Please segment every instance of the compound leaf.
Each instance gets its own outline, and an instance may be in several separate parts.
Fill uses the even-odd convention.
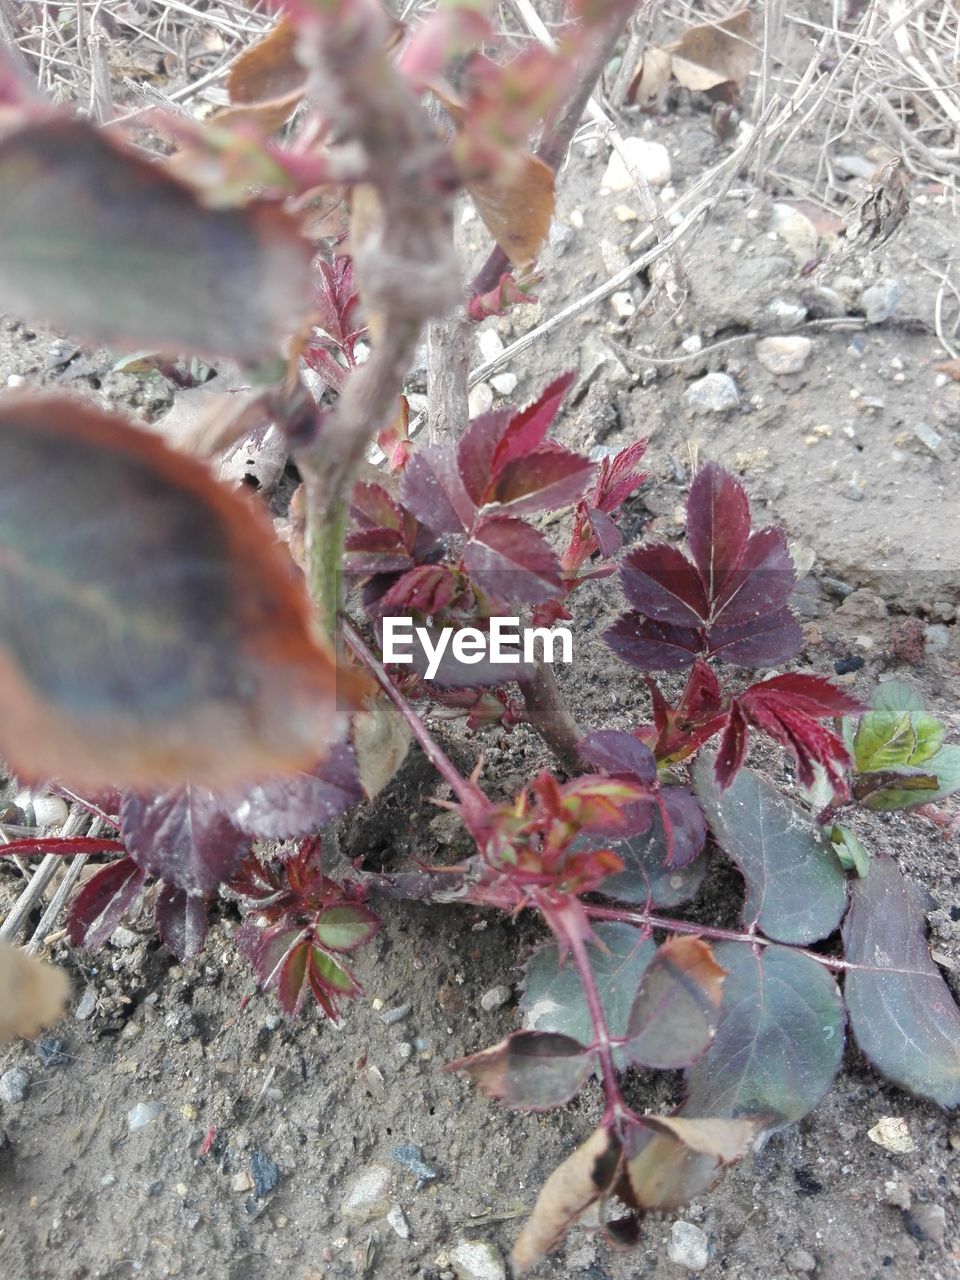
[[[776,1127],[794,1122],[811,1110],[828,1090],[841,1063],[844,1040],[843,1010],[836,984],[826,969],[808,956],[778,945],[754,949],[731,941],[713,946],[714,960],[726,971],[718,1030],[709,1050],[688,1070],[685,1114],[731,1116],[744,1114],[774,1117]]]
[[[333,658],[312,636],[309,600],[287,553],[276,544],[271,524],[248,501],[214,482],[203,464],[168,449],[158,438],[116,417],[65,399],[9,398],[0,410],[0,439],[5,465],[0,485],[0,676],[4,710],[0,734],[2,752],[23,774],[58,775],[73,784],[169,786],[188,781],[227,785],[314,762],[337,725],[338,678]],[[341,677],[338,692],[347,695],[351,682]]]
[[[120,817],[122,838],[131,856],[143,870],[163,878],[172,886],[197,895],[212,892],[220,882],[229,880],[250,848],[252,839],[235,825],[219,797],[204,788],[189,786],[151,796],[128,792],[122,798]]]
[[[838,926],[846,904],[846,880],[830,841],[815,829],[807,814],[780,794],[750,769],[742,769],[728,788],[721,793],[715,779],[713,758],[703,754],[693,768],[694,788],[718,845],[735,863],[745,878],[746,894],[743,915],[745,924],[759,926],[768,937],[784,943],[810,943],[826,937]]]
[[[846,971],[844,990],[852,1031],[861,1049],[879,1071],[900,1086],[949,1108],[960,1104],[960,1011],[932,958],[926,941],[923,915],[895,862],[885,855],[873,858],[868,875],[852,884],[851,907],[843,928],[846,959],[856,967]]]
[[[540,603],[553,598],[562,592],[560,564],[556,554],[541,534],[521,518],[497,515],[485,518],[478,525],[463,551],[463,563],[475,583],[494,597],[512,603]]]
[[[0,140],[0,295],[4,309],[67,330],[80,338],[131,348],[227,356],[256,364],[277,354],[282,340],[299,327],[310,310],[311,247],[301,236],[294,221],[273,204],[254,203],[243,209],[211,210],[162,166],[83,120],[51,116],[29,124]]]

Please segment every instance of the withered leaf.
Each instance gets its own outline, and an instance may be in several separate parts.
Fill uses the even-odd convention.
[[[375,694],[368,698],[354,717],[352,735],[361,786],[368,800],[372,800],[388,784],[405,760],[411,741],[410,731],[400,716],[382,694]]]
[[[692,91],[707,91],[729,81],[741,88],[756,60],[757,50],[751,39],[752,17],[748,9],[743,8],[713,23],[698,24],[687,29],[681,39],[670,47],[672,74],[683,87]]]
[[[244,51],[233,64],[226,81],[231,104],[211,117],[217,124],[254,123],[267,133],[278,130],[302,101],[307,81],[307,72],[296,56],[297,27],[290,19],[281,19],[267,35]]]
[[[43,1027],[53,1022],[60,1016],[69,993],[69,981],[63,971],[28,955],[18,947],[0,942],[0,1045],[17,1036],[32,1037]]]
[[[594,1066],[594,1054],[572,1037],[549,1032],[517,1031],[500,1043],[481,1052],[448,1064],[446,1069],[465,1071],[484,1092],[514,1109],[543,1110],[560,1105],[574,1097],[589,1077]]]
[[[602,1126],[566,1160],[554,1170],[543,1186],[532,1211],[513,1246],[511,1261],[516,1276],[523,1276],[543,1257],[559,1245],[566,1232],[589,1207],[601,1199],[609,1192],[619,1169],[622,1150],[620,1140],[612,1130]]]
[[[487,177],[468,181],[466,187],[481,219],[493,238],[515,267],[528,267],[536,258],[547,237],[554,209],[554,174],[548,165],[530,153],[524,153],[503,169]]]
[[[75,785],[176,786],[186,780],[221,786],[313,764],[338,730],[337,694],[349,702],[356,682],[315,639],[307,593],[286,552],[276,543],[269,521],[252,503],[215,482],[202,463],[169,450],[157,437],[113,415],[61,398],[10,397],[0,402],[0,444],[5,462],[0,488],[0,678],[4,713],[0,727],[0,750],[25,774],[60,776]]]
[[[755,1118],[726,1119],[648,1116],[631,1136],[624,1173],[617,1186],[617,1194],[633,1207],[648,1211],[670,1210],[685,1205],[712,1185],[724,1167],[743,1157],[763,1126],[763,1120]]]

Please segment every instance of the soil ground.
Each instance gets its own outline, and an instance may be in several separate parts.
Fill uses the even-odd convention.
[[[92,957],[52,947],[74,979],[73,1008],[52,1032],[65,1051],[48,1066],[32,1043],[0,1052],[0,1072],[22,1065],[32,1081],[25,1102],[0,1105],[0,1274],[7,1280],[74,1280],[176,1276],[231,1280],[366,1276],[447,1278],[457,1241],[486,1240],[504,1257],[546,1174],[592,1130],[602,1106],[593,1086],[568,1108],[540,1116],[501,1111],[440,1064],[498,1041],[517,1024],[515,991],[538,935],[526,921],[506,922],[470,909],[384,904],[385,930],[357,961],[365,992],[336,1030],[312,1013],[289,1024],[229,944],[238,918],[224,905],[203,956],[184,967],[135,927]],[[938,377],[934,366],[948,357],[933,332],[937,280],[922,269],[957,255],[956,214],[947,196],[918,181],[907,222],[877,253],[845,264],[839,284],[829,270],[808,274],[771,226],[774,201],[792,193],[773,177],[765,191],[726,201],[682,254],[691,291],[680,309],[618,319],[608,301],[586,313],[512,364],[520,403],[569,366],[582,374],[558,435],[585,450],[648,436],[651,481],[628,509],[627,536],[679,537],[682,502],[695,459],[715,458],[742,475],[761,522],[781,521],[812,564],[793,601],[808,629],[799,667],[832,673],[837,660],[862,656],[864,667],[840,680],[865,697],[881,678],[909,679],[959,740],[960,383]],[[681,1214],[710,1237],[707,1279],[780,1280],[806,1273],[825,1280],[944,1280],[960,1275],[960,1130],[952,1116],[885,1083],[848,1047],[843,1074],[815,1112],[728,1173],[710,1195]],[[538,308],[523,308],[494,326],[507,341],[616,271],[640,225],[632,192],[602,194],[606,147],[579,143],[560,181],[559,207]],[[12,320],[0,327],[0,379],[79,392],[154,420],[174,395],[164,382],[111,372],[112,358]],[[920,818],[865,819],[860,833],[875,852],[889,852],[926,893],[933,946],[955,991],[960,992],[960,872],[957,845]],[[456,838],[426,799],[436,785],[415,754],[375,808],[344,830],[344,848],[372,868],[397,867]],[[648,714],[641,681],[610,659],[596,637],[618,604],[599,588],[586,591],[577,609],[578,660],[561,681],[582,724],[630,728]],[[814,342],[802,371],[778,378],[757,362],[756,337],[784,331],[782,303],[817,313],[817,288],[833,287],[855,319],[863,286],[895,279],[902,289],[889,319],[854,330],[795,330]],[[597,1280],[676,1280],[684,1274],[665,1254],[673,1215],[649,1220],[639,1251],[612,1253],[588,1227],[576,1228],[539,1274]],[[688,102],[663,117],[626,127],[669,148],[677,192],[723,154],[705,112]],[[537,740],[521,729],[486,740],[485,785],[505,793],[545,759]],[[382,1215],[362,1224],[343,1215],[345,1193],[375,1165],[390,1170],[388,1202],[402,1209],[410,1237],[404,1240]],[[685,392],[708,369],[730,373],[740,394],[740,410],[695,416]],[[699,920],[736,923],[738,878],[717,864],[696,906]],[[890,633],[900,615],[918,615],[927,627],[926,654],[910,667],[895,655]],[[897,1156],[868,1140],[867,1132],[883,1115],[904,1117],[916,1149]],[[639,1107],[662,1108],[679,1099],[679,1077],[636,1078],[629,1092]],[[812,173],[820,143],[812,132],[779,165],[793,174]],[[393,1153],[411,1143],[437,1176],[423,1182]],[[164,1109],[146,1128],[129,1130],[129,1109],[155,1101]],[[0,867],[0,914],[23,884],[11,866]],[[505,981],[515,994],[504,1007],[484,1012],[480,996]],[[473,760],[481,742],[441,728],[459,758]],[[257,1197],[253,1170],[277,1164],[276,1188]],[[480,250],[477,221],[464,223],[465,250]],[[409,1005],[405,1018],[386,1026],[380,1013]]]

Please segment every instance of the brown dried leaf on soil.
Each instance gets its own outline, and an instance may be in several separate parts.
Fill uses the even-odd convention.
[[[353,724],[353,740],[361,783],[365,795],[371,801],[387,785],[403,763],[410,745],[410,732],[399,715],[383,696],[372,695],[355,717]]]
[[[534,261],[547,237],[554,208],[554,175],[549,166],[531,154],[525,153],[507,168],[488,177],[467,182],[466,186],[482,221],[498,245],[515,267],[527,267]]]
[[[704,92],[730,84],[741,90],[756,60],[757,48],[752,39],[752,16],[747,8],[742,8],[717,21],[689,27],[679,41],[661,48],[653,46],[646,50],[627,92],[627,102],[648,105],[661,96],[672,76],[686,90]]]

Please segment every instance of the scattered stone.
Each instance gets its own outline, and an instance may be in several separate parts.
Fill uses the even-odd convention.
[[[394,1051],[397,1057],[404,1061],[409,1060],[413,1055],[414,1050],[412,1043],[405,1041],[401,1041],[396,1044]]]
[[[759,363],[770,372],[778,376],[784,376],[800,372],[806,364],[812,349],[812,343],[810,339],[800,336],[773,336],[758,340],[756,347],[756,353]]]
[[[885,1181],[883,1200],[886,1204],[900,1209],[906,1213],[911,1209],[912,1201],[912,1193],[910,1185],[897,1180]]]
[[[949,450],[945,445],[943,436],[926,423],[920,422],[914,426],[913,431],[914,436],[934,455],[945,461],[949,461],[951,456]]]
[[[110,936],[110,941],[113,946],[120,949],[127,949],[137,946],[141,940],[140,936],[136,933],[120,925]]]
[[[902,294],[902,286],[898,280],[891,278],[885,278],[863,290],[861,301],[861,305],[868,324],[880,324],[891,318]]]
[[[795,1248],[788,1252],[785,1258],[786,1265],[793,1271],[801,1273],[806,1273],[814,1271],[817,1265],[816,1257],[803,1248]]]
[[[374,1164],[367,1168],[354,1178],[347,1188],[341,1207],[341,1215],[351,1222],[361,1225],[385,1217],[391,1208],[390,1193],[392,1182],[392,1174],[389,1168],[380,1164]]]
[[[939,1246],[943,1244],[946,1230],[946,1215],[944,1207],[940,1205],[926,1203],[916,1205],[910,1212],[910,1216],[916,1226],[924,1237],[931,1242]]]
[[[615,315],[620,319],[628,319],[634,315],[636,308],[633,298],[629,291],[618,291],[611,295],[610,302]]]
[[[276,1162],[272,1161],[265,1153],[259,1150],[254,1150],[251,1154],[250,1160],[254,1194],[255,1198],[260,1199],[274,1190],[278,1184],[279,1176],[279,1168]]]
[[[787,246],[797,263],[803,265],[816,258],[818,246],[818,234],[813,222],[797,209],[785,203],[775,203],[772,210],[771,228]]]
[[[484,382],[479,382],[468,392],[468,411],[470,418],[477,417],[489,411],[493,407],[494,395],[491,386]]]
[[[407,1003],[388,1010],[384,1010],[380,1015],[380,1019],[383,1024],[387,1026],[396,1024],[408,1017],[411,1011],[411,1005]]]
[[[948,601],[934,601],[931,606],[930,611],[930,615],[933,620],[946,623],[951,623],[955,621],[957,617],[957,609]]]
[[[78,1004],[74,1015],[77,1020],[84,1021],[90,1018],[96,1010],[97,996],[95,988],[88,985],[85,989]]]
[[[663,144],[636,137],[628,137],[623,140],[623,148],[632,166],[654,187],[663,187],[670,181],[672,168],[669,152]],[[618,151],[614,151],[611,155],[600,185],[611,192],[620,192],[632,189],[636,183]]]
[[[807,307],[782,299],[778,298],[771,301],[766,308],[767,313],[775,324],[783,328],[790,329],[794,328],[803,322],[807,315]]]
[[[6,1104],[21,1104],[26,1099],[30,1084],[30,1078],[27,1072],[21,1068],[13,1068],[0,1075],[0,1101]]]
[[[6,384],[9,389],[16,389],[26,385],[26,379],[23,375],[17,374],[12,374],[7,377]]]
[[[874,1127],[867,1132],[867,1136],[871,1141],[887,1150],[897,1154],[912,1152],[916,1149],[916,1144],[903,1117],[886,1116],[881,1118]]]
[[[486,1012],[490,1012],[505,1006],[512,997],[512,988],[506,984],[501,984],[484,992],[480,1000],[481,1009]]]
[[[399,1205],[394,1205],[386,1216],[386,1220],[399,1238],[407,1241],[410,1237],[410,1228],[402,1209]]]
[[[729,375],[718,372],[713,372],[690,384],[685,394],[685,403],[697,415],[728,412],[739,408],[740,402],[736,385]]]
[[[709,1258],[709,1241],[705,1232],[695,1225],[682,1219],[674,1221],[667,1247],[668,1258],[676,1264],[694,1272],[700,1272],[706,1268]]]
[[[35,1044],[35,1052],[42,1066],[47,1068],[65,1065],[69,1060],[65,1041],[59,1038],[50,1037],[41,1040]]]
[[[505,372],[491,377],[490,382],[494,390],[501,396],[509,396],[515,391],[518,381],[517,376],[511,372]]]
[[[691,334],[681,342],[681,349],[687,354],[691,355],[699,353],[703,347],[703,340],[700,334]]]
[[[419,1183],[430,1181],[437,1178],[439,1172],[422,1161],[419,1147],[411,1143],[406,1143],[395,1148],[392,1153],[393,1159],[406,1166],[417,1178]]]
[[[926,647],[931,650],[938,651],[946,650],[950,644],[952,633],[949,627],[941,623],[927,625],[925,632]]]
[[[240,1194],[244,1194],[252,1190],[254,1186],[254,1182],[249,1172],[243,1170],[234,1174],[231,1180],[231,1188],[234,1193]]]
[[[801,296],[807,312],[811,318],[841,318],[847,315],[847,307],[841,295],[834,289],[827,286],[811,286],[804,290]]]
[[[157,1119],[165,1110],[164,1104],[157,1102],[142,1102],[134,1105],[127,1113],[128,1129],[133,1132],[145,1127]]]
[[[855,621],[859,622],[885,619],[887,615],[887,608],[883,598],[867,588],[860,588],[849,593],[837,610],[835,616],[838,621]],[[829,581],[825,579],[825,584]]]
[[[839,675],[844,675],[852,673],[862,669],[865,664],[865,660],[860,655],[851,655],[835,662],[834,667],[835,673]]]
[[[60,826],[67,820],[69,812],[67,804],[61,797],[49,795],[38,795],[33,798],[33,808],[37,827]]]
[[[614,207],[613,212],[618,221],[622,223],[630,223],[638,220],[638,215],[635,210],[625,205],[618,205]]]
[[[496,328],[488,327],[479,332],[477,340],[479,349],[484,361],[496,359],[504,351],[504,344]]]
[[[926,628],[918,617],[906,617],[893,624],[890,629],[890,641],[892,652],[902,661],[912,666],[919,666],[924,662],[926,643]]]
[[[503,1259],[493,1245],[485,1241],[460,1241],[449,1251],[449,1261],[458,1280],[506,1280],[506,1269]]]

